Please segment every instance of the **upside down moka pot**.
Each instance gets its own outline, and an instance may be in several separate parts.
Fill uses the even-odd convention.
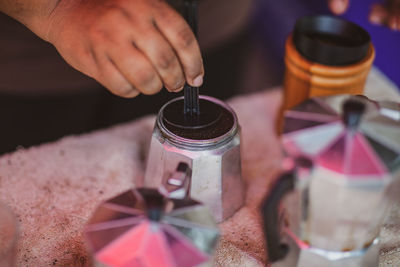
[[[179,163],[175,171],[164,176],[161,188],[133,188],[101,203],[85,227],[84,235],[89,249],[93,254],[95,266],[122,267],[182,267],[209,266],[219,237],[219,231],[213,217],[207,207],[189,197],[190,169],[185,163]]]

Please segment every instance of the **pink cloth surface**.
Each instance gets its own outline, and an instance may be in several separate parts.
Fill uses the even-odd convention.
[[[17,266],[91,266],[93,262],[85,246],[82,234],[82,228],[100,202],[141,183],[144,173],[148,148],[155,117],[150,116],[129,123],[79,136],[68,136],[56,142],[17,151],[0,157],[0,200],[10,206],[18,218],[20,230],[17,252]],[[274,131],[275,118],[281,95],[280,90],[269,90],[255,94],[237,97],[228,101],[237,113],[242,129],[242,164],[243,176],[247,184],[246,205],[228,220],[220,224],[222,235],[213,263],[214,266],[264,266],[267,262],[258,210],[260,202],[279,171],[282,158],[282,151]],[[400,213],[398,207],[391,214],[383,230],[383,241],[382,256],[388,261],[400,261],[400,257],[394,257],[400,247]]]

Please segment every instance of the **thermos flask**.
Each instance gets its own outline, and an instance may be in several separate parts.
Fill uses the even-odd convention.
[[[281,132],[283,112],[299,104],[303,101],[310,97],[341,94],[362,94],[365,82],[373,62],[375,55],[374,48],[370,40],[369,33],[357,25],[339,18],[328,16],[307,16],[299,19],[296,23],[293,31],[286,40],[285,51],[285,64],[286,68],[285,72],[283,85],[284,91],[283,96],[283,100],[277,123],[278,134]]]

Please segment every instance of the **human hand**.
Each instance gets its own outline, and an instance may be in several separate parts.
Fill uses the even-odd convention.
[[[374,24],[385,25],[394,30],[400,31],[400,0],[386,0],[384,4],[374,4],[369,15],[369,21]],[[334,14],[339,15],[343,14],[348,8],[349,4],[349,0],[328,0],[329,7]]]
[[[346,13],[348,6],[349,8],[349,0],[327,0],[329,8],[332,12],[333,14],[338,15],[342,15],[345,11]]]
[[[98,81],[113,93],[123,97],[134,97],[140,93],[147,94],[155,94],[164,86],[170,91],[181,91],[186,80],[190,85],[198,87],[202,84],[204,72],[199,46],[191,30],[182,17],[163,0],[61,0],[50,16],[48,29],[44,38],[53,44],[65,60],[73,67]]]
[[[373,5],[369,16],[369,19],[371,23],[381,25],[386,25],[393,30],[398,31],[400,31],[400,0],[388,0],[383,4],[377,4]]]
[[[348,8],[349,4],[349,0],[328,0],[328,5],[331,11],[336,15],[340,15],[346,12]]]

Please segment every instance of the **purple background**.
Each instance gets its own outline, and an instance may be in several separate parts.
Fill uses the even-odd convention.
[[[265,56],[277,66],[282,74],[284,68],[283,64],[284,46],[285,40],[287,36],[292,30],[297,18],[305,15],[326,14],[331,14],[328,8],[325,0],[258,0],[254,13],[253,20],[253,28],[257,36],[261,36],[262,43],[265,48]],[[383,1],[371,0],[350,0],[350,5],[348,10],[342,17],[361,26],[369,32],[376,50],[376,58],[374,64],[376,66],[400,87],[400,32],[395,32],[386,27],[369,24],[368,17],[370,11],[371,5]]]

